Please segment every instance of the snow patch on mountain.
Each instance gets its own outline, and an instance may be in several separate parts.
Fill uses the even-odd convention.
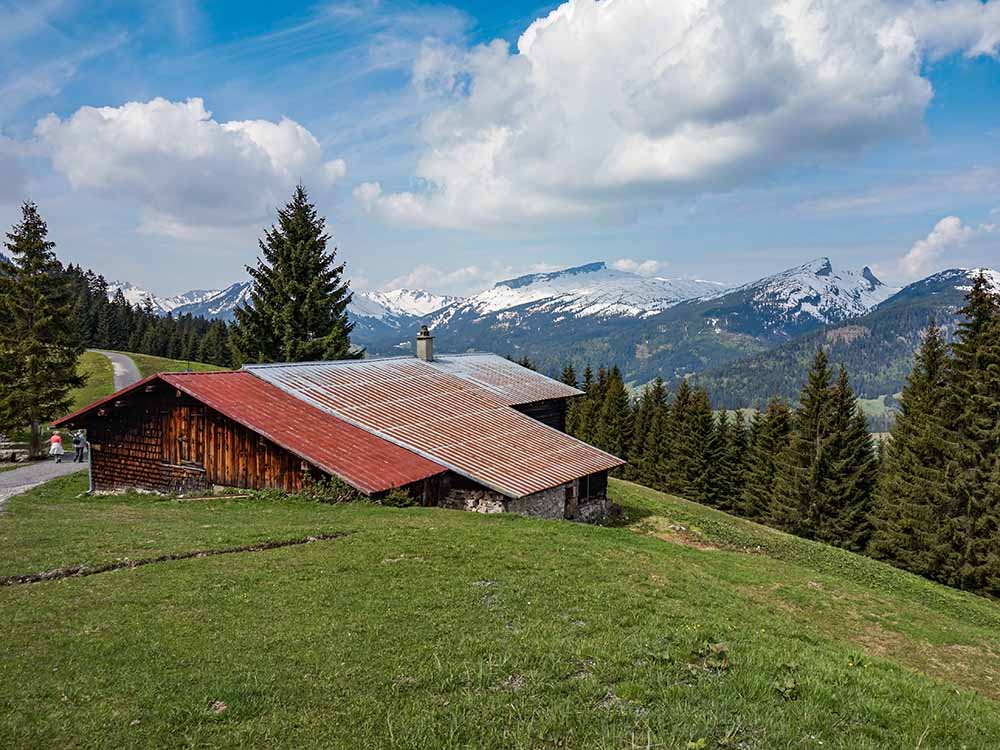
[[[396,316],[410,316],[421,317],[435,312],[449,305],[461,302],[463,298],[435,294],[422,290],[396,289],[397,290],[355,293],[354,299],[358,301],[363,305],[367,302],[374,303],[382,307],[386,311]]]
[[[113,298],[118,290],[121,290],[124,297],[133,306],[144,307],[148,298],[155,312],[162,314],[174,311],[182,307],[199,303],[218,294],[218,290],[193,290],[170,297],[161,297],[150,291],[137,286],[129,282],[112,281],[107,284],[109,298]]]
[[[969,291],[972,287],[972,282],[981,275],[984,276],[991,291],[995,293],[1000,293],[1000,273],[996,270],[988,268],[975,268],[971,269],[957,269],[962,272],[969,283],[955,287],[963,291]]]
[[[750,303],[757,309],[773,311],[778,318],[809,316],[823,323],[833,323],[864,314],[900,290],[882,283],[867,266],[861,270],[835,270],[828,258],[821,258],[738,288],[732,292],[748,294]]]
[[[602,261],[555,272],[532,274],[496,283],[492,288],[444,309],[434,322],[437,327],[445,324],[458,313],[483,315],[529,306],[531,313],[549,313],[579,317],[649,317],[682,301],[706,295],[722,293],[727,287],[716,282],[682,279],[650,278],[608,268]]]

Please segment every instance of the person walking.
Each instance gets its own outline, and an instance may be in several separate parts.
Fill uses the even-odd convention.
[[[75,453],[73,461],[75,463],[84,463],[85,440],[81,431],[78,431],[73,434],[73,440],[72,442],[74,447]]]
[[[58,431],[55,431],[50,438],[50,446],[49,455],[55,458],[55,463],[61,463],[64,452],[62,442],[62,438]]]

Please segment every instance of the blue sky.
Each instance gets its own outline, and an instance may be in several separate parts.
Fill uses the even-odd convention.
[[[304,182],[326,217],[357,289],[407,285],[454,293],[472,292],[506,276],[598,260],[650,274],[741,282],[826,254],[845,267],[869,264],[895,284],[955,265],[1000,265],[1000,0],[818,0],[809,11],[788,0],[763,0],[743,8],[714,0],[577,0],[564,4],[472,2],[454,4],[371,0],[354,3],[0,1],[0,222],[9,227],[26,196],[39,203],[62,258],[166,294],[238,281],[257,253],[256,238],[298,179]]]

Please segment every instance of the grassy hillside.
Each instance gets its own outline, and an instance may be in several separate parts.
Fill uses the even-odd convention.
[[[84,385],[72,391],[73,402],[70,411],[75,411],[99,399],[109,395],[114,391],[113,378],[113,369],[110,361],[104,356],[95,352],[85,351],[78,361],[78,373],[86,379]]]
[[[163,372],[181,372],[189,370],[196,372],[207,372],[224,370],[225,368],[214,365],[197,362],[191,362],[135,353],[126,353],[135,363],[143,378],[153,374]]]
[[[0,747],[601,748],[996,748],[1000,743],[1000,611],[996,603],[952,591],[861,557],[801,540],[627,483],[613,482],[610,490],[627,511],[619,529],[427,509],[393,509],[364,505],[323,506],[296,499],[222,499],[183,502],[138,495],[86,498],[83,476],[59,480],[13,500],[0,521],[0,575],[345,532],[344,538],[267,551],[202,557],[44,583],[0,586],[5,635],[0,641]]]

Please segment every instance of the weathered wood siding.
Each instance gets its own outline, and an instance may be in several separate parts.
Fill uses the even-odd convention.
[[[187,492],[208,490],[214,485],[244,488],[271,488],[293,491],[301,488],[305,471],[320,477],[322,473],[265,438],[186,396],[161,387],[150,393],[135,394],[119,407],[109,405],[101,416],[96,416],[87,423],[88,438],[92,446],[92,470],[95,489],[102,491],[133,487],[163,491]]]
[[[558,398],[539,401],[526,404],[516,405],[513,408],[530,417],[565,433],[566,425],[566,417],[568,406],[568,398]]]

